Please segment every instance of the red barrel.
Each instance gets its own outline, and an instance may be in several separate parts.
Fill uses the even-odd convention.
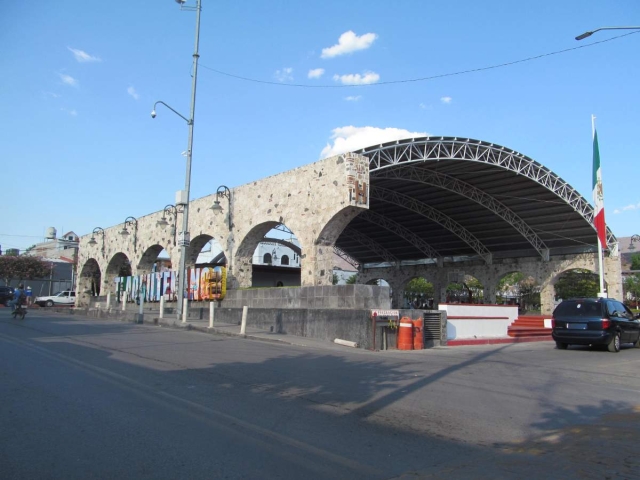
[[[412,320],[413,326],[413,347],[415,350],[424,349],[424,334],[423,330],[424,326],[423,323],[424,323],[423,319],[418,319],[416,320]]]
[[[402,317],[399,322],[398,332],[397,339],[397,348],[400,350],[413,350],[413,325],[412,320],[408,317]]]

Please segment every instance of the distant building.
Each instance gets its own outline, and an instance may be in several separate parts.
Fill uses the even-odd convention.
[[[48,234],[48,240],[37,244],[24,253],[24,255],[36,256],[49,259],[57,259],[71,263],[74,263],[77,255],[79,241],[79,237],[73,232],[69,231],[59,238],[55,237],[55,229],[49,229]]]

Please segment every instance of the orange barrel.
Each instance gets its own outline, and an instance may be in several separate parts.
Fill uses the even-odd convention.
[[[413,350],[413,325],[412,320],[408,317],[402,317],[399,322],[398,334],[397,339],[397,348],[400,350]]]
[[[412,320],[413,326],[413,347],[415,350],[424,349],[424,334],[423,329],[424,323],[423,319],[419,319],[415,320]]]

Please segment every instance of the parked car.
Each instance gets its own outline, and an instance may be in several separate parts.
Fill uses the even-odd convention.
[[[570,345],[606,345],[610,352],[619,352],[621,344],[630,343],[640,349],[640,314],[635,315],[620,301],[609,298],[584,298],[580,299],[563,300],[555,309],[552,318],[552,335],[558,349],[565,349]]]
[[[51,296],[42,296],[36,297],[34,303],[40,306],[45,307],[51,307],[55,305],[60,305],[73,306],[75,303],[75,291],[63,291]]]
[[[14,289],[13,287],[5,286],[0,286],[0,304],[5,304],[3,305],[8,306],[8,302],[13,299],[14,293]]]

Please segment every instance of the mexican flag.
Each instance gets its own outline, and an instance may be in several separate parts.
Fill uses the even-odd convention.
[[[594,213],[594,225],[596,229],[599,240],[603,249],[607,248],[606,233],[605,214],[604,210],[603,191],[599,152],[597,134],[597,132],[594,128],[593,143],[593,196],[595,208]]]

